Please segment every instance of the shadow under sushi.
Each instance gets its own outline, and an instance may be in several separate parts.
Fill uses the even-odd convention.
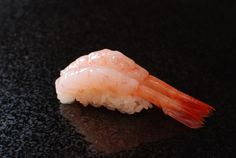
[[[186,127],[166,116],[159,110],[155,108],[148,110],[144,110],[140,113],[137,113],[132,115],[122,114],[116,111],[111,111],[104,108],[95,108],[91,106],[84,107],[78,103],[73,103],[75,104],[65,105],[61,104],[60,107],[61,113],[76,129],[80,134],[84,135],[86,140],[97,150],[107,153],[112,153],[130,149],[134,148],[140,145],[145,143],[154,142],[174,136],[183,132],[187,132],[189,129]]]

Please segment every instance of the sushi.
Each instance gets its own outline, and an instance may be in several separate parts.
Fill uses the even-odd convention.
[[[152,108],[154,104],[158,108],[162,109],[165,114],[170,116],[178,121],[191,128],[199,128],[203,126],[204,122],[204,118],[208,116],[214,109],[214,108],[205,103],[194,98],[178,90],[157,78],[149,74],[149,72],[134,62],[134,61],[118,51],[114,51],[107,49],[93,52],[87,55],[81,56],[60,72],[60,76],[55,82],[57,97],[63,105],[78,101],[85,106],[90,105],[97,107],[103,106],[110,110],[117,110],[122,113],[133,114],[142,110]]]

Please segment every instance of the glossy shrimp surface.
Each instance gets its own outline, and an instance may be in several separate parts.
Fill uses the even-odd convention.
[[[61,72],[62,74],[75,69],[77,70],[86,67],[97,67],[97,66],[110,68],[123,73],[123,74],[135,79],[141,82],[148,75],[148,71],[143,68],[135,63],[135,62],[118,51],[112,51],[108,49],[104,49],[99,51],[93,52],[88,55],[82,56],[77,59],[73,62],[67,67],[63,70]]]
[[[122,112],[131,114],[135,112],[139,112],[143,109],[147,109],[151,107],[150,103],[163,110],[163,112],[182,123],[191,128],[198,128],[204,125],[204,118],[208,116],[210,112],[214,109],[210,106],[178,90],[157,78],[149,74],[147,70],[138,65],[132,60],[121,53],[121,52],[106,49],[97,51],[81,57],[76,60],[63,70],[61,72],[61,76],[56,81],[56,89],[59,100],[63,103],[69,103],[75,100],[79,101],[84,105],[92,104],[97,107],[103,104],[107,108],[112,110],[117,109]]]

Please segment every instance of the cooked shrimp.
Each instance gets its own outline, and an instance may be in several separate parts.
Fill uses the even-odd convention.
[[[70,103],[76,100],[80,102],[85,106],[90,104],[96,107],[104,106],[110,110],[114,110],[116,109],[123,113],[132,114],[136,112],[139,112],[143,109],[151,108],[153,104],[164,111],[164,113],[168,115],[191,128],[198,128],[203,126],[204,120],[214,108],[184,93],[179,91],[166,83],[148,73],[148,71],[138,65],[132,60],[121,53],[121,52],[105,49],[103,50],[97,51],[81,57],[76,60],[63,70],[61,72],[61,76],[56,81],[56,88],[58,99],[63,103]]]

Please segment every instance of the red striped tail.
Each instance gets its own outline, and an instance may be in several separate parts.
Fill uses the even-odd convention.
[[[204,122],[204,118],[208,116],[215,109],[207,104],[192,97],[184,93],[179,91],[173,87],[162,81],[152,76],[150,76],[144,81],[144,85],[140,86],[139,90],[138,91],[138,95],[149,101],[154,104],[158,107],[162,109],[164,113],[172,117],[182,123],[191,128],[199,128],[203,126]]]

